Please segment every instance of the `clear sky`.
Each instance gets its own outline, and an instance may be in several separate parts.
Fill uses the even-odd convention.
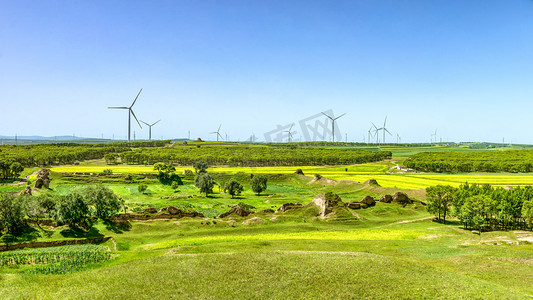
[[[218,1],[76,1],[0,0],[0,135],[72,135],[88,137],[127,138],[127,110],[108,110],[107,106],[129,106],[141,87],[142,92],[134,108],[137,117],[149,123],[162,119],[153,129],[153,138],[187,137],[189,130],[192,138],[215,139],[211,133],[222,123],[221,133],[233,140],[246,140],[253,131],[260,140],[278,124],[284,126],[331,109],[335,115],[346,113],[337,123],[344,140],[346,132],[350,141],[362,141],[373,121],[377,126],[387,116],[387,127],[394,137],[399,134],[404,142],[429,142],[431,134],[438,128],[437,136],[445,141],[479,141],[533,143],[531,120],[533,109],[533,0],[390,0],[314,1],[310,0]],[[138,138],[148,138],[148,129],[131,126]]]

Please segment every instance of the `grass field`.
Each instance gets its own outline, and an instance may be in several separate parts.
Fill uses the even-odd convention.
[[[28,241],[51,241],[77,238],[114,237],[98,247],[112,259],[86,263],[66,274],[44,274],[28,271],[38,265],[8,265],[0,268],[0,294],[2,299],[169,299],[348,299],[352,298],[387,299],[531,299],[533,295],[533,233],[524,231],[499,231],[474,234],[453,219],[446,224],[436,223],[421,202],[403,206],[393,203],[379,203],[367,209],[351,210],[343,208],[326,218],[317,217],[318,209],[312,205],[282,213],[259,212],[245,217],[234,215],[224,218],[215,217],[241,202],[253,206],[254,210],[275,209],[287,202],[307,204],[320,192],[335,192],[346,202],[357,201],[367,194],[376,197],[402,190],[415,200],[424,200],[424,190],[414,190],[437,184],[488,183],[495,185],[533,185],[533,177],[526,174],[451,174],[397,173],[392,162],[344,166],[239,168],[215,167],[207,169],[220,185],[234,177],[245,186],[243,194],[235,199],[219,191],[218,185],[209,197],[199,193],[191,178],[184,178],[176,190],[153,179],[138,174],[154,173],[151,166],[106,165],[101,161],[88,161],[76,166],[61,166],[52,168],[51,190],[46,192],[61,195],[95,184],[104,184],[125,200],[128,210],[139,210],[146,207],[159,208],[170,205],[203,213],[207,217],[165,220],[133,221],[122,225],[98,220],[89,232],[74,231],[66,226],[54,228],[46,226],[24,237]],[[268,189],[259,196],[251,192],[249,173],[268,176]],[[364,181],[371,178],[377,179],[382,188],[351,182],[310,181],[315,173],[336,180]],[[100,173],[105,169],[113,169],[114,176],[88,176],[61,173]],[[21,190],[25,185],[1,186],[0,190]],[[145,193],[140,193],[136,187],[141,181],[149,186]],[[292,174],[300,167],[307,177]],[[131,174],[132,180],[125,180],[126,174]]]
[[[120,233],[111,231],[103,224],[96,225],[97,230],[104,235],[112,235],[118,246],[115,259],[94,265],[88,270],[65,275],[51,275],[29,274],[16,268],[3,268],[0,272],[0,293],[4,299],[33,298],[51,299],[56,298],[191,298],[195,299],[246,298],[300,299],[305,298],[331,299],[358,298],[439,298],[453,299],[476,298],[499,299],[524,299],[533,293],[532,261],[533,251],[531,244],[517,241],[515,234],[511,232],[488,233],[478,236],[462,230],[456,225],[443,225],[429,221],[403,222],[402,214],[391,214],[381,219],[379,211],[384,212],[385,203],[361,212],[362,219],[355,222],[328,222],[313,218],[303,222],[299,213],[285,213],[285,222],[269,221],[269,216],[260,216],[267,223],[247,226],[240,223],[247,218],[235,218],[207,224],[206,220],[184,219],[177,221],[157,221],[133,222],[131,229]],[[406,214],[428,216],[411,207],[400,208]],[[113,250],[113,244],[107,241],[106,246]],[[230,221],[236,221],[236,225],[229,225]]]

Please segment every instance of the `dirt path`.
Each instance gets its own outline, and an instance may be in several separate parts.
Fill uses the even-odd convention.
[[[421,219],[404,220],[396,222],[387,225],[393,225],[409,223],[423,221],[431,220],[435,218],[432,215],[431,217],[419,218]]]

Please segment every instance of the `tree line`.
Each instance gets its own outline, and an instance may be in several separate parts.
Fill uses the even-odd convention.
[[[533,172],[533,150],[517,150],[501,151],[491,150],[493,151],[469,152],[423,152],[412,155],[404,162],[404,166],[423,172],[440,172],[453,173],[476,172],[509,172],[516,173],[520,172],[525,173]]]
[[[130,151],[134,148],[161,147],[166,145],[170,141],[149,141],[145,142],[123,143],[125,142],[111,143],[87,144],[66,143],[48,144],[26,145],[0,145],[0,162],[4,161],[10,164],[14,162],[18,162],[24,167],[29,167],[71,164],[78,161],[82,161],[94,159],[102,159],[107,153],[120,153]]]
[[[533,187],[529,186],[523,187],[519,187],[512,189],[496,188],[487,184],[483,185],[470,184],[466,183],[457,188],[446,185],[431,186],[426,189],[427,195],[427,210],[436,216],[439,221],[445,222],[448,216],[456,216],[463,225],[465,229],[474,229],[482,231],[491,230],[498,230],[531,229],[533,226]]]
[[[159,162],[163,162],[168,164],[189,165],[193,165],[197,160],[202,160],[211,165],[248,166],[254,167],[265,166],[322,165],[346,165],[380,161],[386,159],[391,158],[392,153],[388,151],[378,152],[356,149],[299,148],[277,147],[258,147],[236,146],[232,147],[212,146],[206,146],[196,147],[192,146],[184,147],[150,148],[137,149],[134,151],[129,151],[120,153],[121,162],[129,164],[153,164]]]
[[[23,234],[30,221],[40,227],[40,222],[44,219],[52,219],[59,225],[68,225],[74,228],[90,229],[91,225],[90,218],[97,218],[106,219],[118,213],[124,206],[123,200],[107,187],[101,186],[94,186],[78,190],[65,195],[56,195],[48,193],[44,193],[36,196],[26,194],[16,195],[9,193],[0,193],[0,235],[7,234],[14,236]]]

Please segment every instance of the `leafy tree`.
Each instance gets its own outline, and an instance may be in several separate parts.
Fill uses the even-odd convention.
[[[123,202],[110,188],[103,186],[96,186],[87,188],[84,192],[87,200],[87,204],[94,206],[96,212],[96,216],[103,219],[108,218],[118,213],[123,206]]]
[[[64,196],[59,197],[56,206],[56,214],[55,219],[58,224],[68,224],[72,226],[78,226],[86,227],[87,223],[87,219],[90,217],[90,213],[89,208],[85,201],[84,197],[78,192],[74,192],[68,194]]]
[[[195,186],[200,189],[200,193],[205,193],[207,198],[209,193],[212,193],[213,185],[214,187],[214,182],[212,177],[210,174],[203,172],[199,172],[195,177]]]
[[[138,188],[138,190],[139,192],[144,194],[147,189],[147,185],[144,183],[139,183]]]
[[[436,186],[429,187],[426,189],[427,195],[427,205],[426,207],[428,212],[432,213],[436,216],[439,221],[442,220],[445,224],[446,218],[453,200],[456,189],[451,186],[447,185],[438,185]]]
[[[207,162],[203,160],[198,160],[200,161],[196,161],[193,166],[197,174],[200,173],[204,173],[208,171],[206,171],[208,167],[208,166]]]
[[[231,195],[232,198],[234,198],[234,196],[239,195],[243,190],[243,186],[235,180],[231,179],[233,180],[231,180],[225,184],[224,188],[224,192],[226,192]]]
[[[533,227],[533,199],[526,201],[523,203],[522,210],[522,216],[529,227]]]
[[[108,153],[104,155],[104,158],[106,162],[106,164],[117,164],[118,158],[119,158],[119,154],[117,153]]]
[[[263,175],[255,175],[251,180],[251,187],[254,193],[255,193],[258,195],[267,189],[267,177]]]
[[[8,234],[15,234],[17,229],[21,223],[21,222],[24,217],[24,208],[21,199],[16,197],[9,193],[0,193],[0,231],[5,228]]]
[[[161,182],[165,184],[166,183],[173,178],[174,174],[175,168],[172,164],[167,164],[159,162],[155,163],[153,169],[157,171],[158,171],[158,177]]]
[[[24,167],[18,162],[14,162],[10,164],[10,172],[13,179],[18,177],[20,174],[24,169]]]
[[[464,203],[461,209],[461,213],[459,216],[459,218],[466,228],[470,227],[477,228],[480,232],[482,228],[486,223],[490,213],[493,209],[494,204],[494,200],[488,196],[484,195],[477,195],[466,198]]]

